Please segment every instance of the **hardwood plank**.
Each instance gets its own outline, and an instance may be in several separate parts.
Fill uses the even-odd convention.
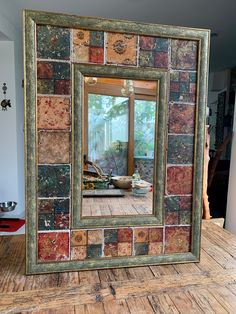
[[[48,310],[31,311],[29,312],[27,311],[26,313],[25,311],[21,314],[32,314],[30,313],[35,314],[75,314],[75,310],[74,306],[67,306],[66,308],[64,307],[48,309]]]
[[[156,277],[160,277],[164,275],[170,275],[174,274],[173,275],[177,274],[177,272],[173,265],[159,265],[157,266],[153,265],[155,266],[150,266],[150,268],[155,276]]]
[[[95,304],[91,304],[81,305],[75,306],[75,314],[102,314],[106,313],[104,309],[103,303],[97,303]]]
[[[152,295],[148,296],[149,301],[155,313],[163,313],[174,314],[178,314],[179,312],[175,306],[173,302],[167,293],[164,292],[164,293]]]
[[[92,270],[88,271],[82,271],[78,273],[79,275],[80,284],[87,284],[100,283],[100,280],[99,275],[97,270]]]
[[[206,271],[219,270],[217,271],[222,272],[223,268],[218,262],[209,255],[207,253],[204,249],[201,250],[200,263],[196,263],[196,266],[202,271]]]
[[[178,310],[179,312],[184,314],[189,313],[193,314],[198,313],[203,313],[203,312],[196,302],[187,294],[186,293],[181,291],[182,292],[174,292],[168,293],[171,299]]]
[[[230,290],[225,287],[213,287],[210,289],[208,289],[213,296],[218,300],[223,308],[230,313],[235,313],[236,305],[236,296]]]
[[[151,305],[147,297],[133,298],[135,297],[130,297],[126,299],[127,304],[131,314],[143,314],[143,313],[147,314],[151,314],[155,313],[153,310]]]
[[[127,304],[126,300],[109,300],[111,301],[104,302],[104,309],[106,314],[126,314],[130,313],[130,311],[127,305]]]
[[[150,269],[150,268],[146,266],[147,267],[139,267],[127,268],[126,271],[128,279],[141,279],[145,278],[145,280],[154,278],[154,274],[153,273]]]
[[[198,268],[196,264],[192,263],[187,263],[183,264],[179,264],[173,265],[174,269],[178,272],[176,273],[187,273],[187,272],[191,274],[195,273],[199,273],[201,272],[199,268]]]
[[[60,287],[65,287],[77,285],[79,284],[79,276],[78,272],[70,272],[68,273],[59,273],[58,275],[58,279],[57,286]]]

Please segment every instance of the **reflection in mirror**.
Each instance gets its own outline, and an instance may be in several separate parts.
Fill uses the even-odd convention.
[[[83,130],[84,135],[83,144],[84,164],[83,179],[82,217],[107,216],[146,215],[151,215],[153,211],[153,194],[152,190],[156,141],[155,140],[155,131],[157,127],[157,89],[158,85],[156,81],[146,81],[125,79],[85,77]]]

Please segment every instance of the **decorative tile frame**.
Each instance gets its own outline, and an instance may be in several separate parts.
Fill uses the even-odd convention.
[[[199,261],[201,216],[202,210],[202,177],[204,142],[205,110],[207,94],[209,43],[210,32],[207,30],[91,18],[45,12],[24,11],[25,45],[25,130],[26,182],[27,231],[26,270],[27,274],[88,269]],[[161,104],[158,115],[158,151],[155,170],[156,174],[155,186],[157,199],[153,217],[133,218],[126,221],[122,218],[103,219],[97,224],[80,218],[78,209],[80,202],[81,192],[78,188],[79,177],[74,174],[81,166],[81,129],[77,127],[82,118],[79,112],[82,96],[82,74],[95,71],[99,73],[113,73],[115,78],[123,73],[125,77],[137,76],[146,78],[155,76],[159,83]]]

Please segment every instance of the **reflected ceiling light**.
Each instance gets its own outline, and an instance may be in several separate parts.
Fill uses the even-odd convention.
[[[97,82],[97,78],[95,77],[85,77],[85,79],[84,79],[86,84],[93,85],[95,85]]]

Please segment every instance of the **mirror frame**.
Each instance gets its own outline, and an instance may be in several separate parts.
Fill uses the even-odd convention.
[[[210,30],[142,23],[86,17],[48,12],[24,10],[24,66],[25,74],[24,78],[25,96],[25,167],[26,201],[26,274],[47,273],[66,271],[75,271],[87,269],[98,269],[175,263],[192,262],[198,262],[200,257],[200,246],[202,203],[202,188],[205,139],[205,115],[206,111]],[[38,253],[38,219],[37,212],[38,168],[37,164],[38,158],[37,148],[38,143],[37,134],[37,58],[36,25],[46,25],[64,28],[69,28],[119,33],[125,33],[137,35],[163,37],[171,39],[196,41],[198,43],[197,90],[195,125],[195,131],[193,173],[193,191],[191,225],[190,251],[182,253],[165,253],[157,255],[137,255],[109,258],[105,257],[88,259],[82,261],[70,259],[70,252],[67,260],[38,260]],[[134,74],[144,79],[146,75],[159,81],[165,89],[160,88],[162,103],[161,107],[162,113],[158,115],[159,122],[158,133],[166,123],[165,113],[167,106],[165,98],[169,88],[169,81],[166,85],[167,74],[163,71],[142,68],[142,74],[138,74],[140,70],[136,72],[135,67],[129,68],[125,66],[109,66],[114,71],[113,76],[118,71],[122,72],[122,77],[129,77]],[[75,86],[79,86],[78,92],[82,90],[82,76],[89,73],[89,69],[103,71],[103,67],[92,67],[74,64],[74,74],[72,78],[74,110],[75,117],[81,108],[82,94],[76,94]],[[87,227],[85,223],[89,223],[93,226],[107,225],[105,221],[96,225],[95,221],[80,220],[77,209],[80,203],[79,192],[80,177],[74,177],[74,184],[73,201],[77,203],[76,207],[72,203],[73,213],[72,223],[66,232],[69,238],[71,233],[78,227],[83,230]],[[73,167],[79,168],[82,138],[78,128],[74,126],[75,134],[74,140],[79,154],[73,153]],[[159,226],[163,223],[162,208],[155,215],[146,221],[146,225]],[[165,161],[163,155],[159,154],[156,168],[162,167]],[[165,175],[164,170],[159,181],[158,177],[156,184],[163,190],[163,184]],[[133,221],[134,228],[146,226],[143,219],[138,219],[139,225]],[[164,133],[159,134],[158,145],[165,144]],[[120,224],[116,223],[118,227],[127,226],[128,222],[124,220]],[[160,202],[163,202],[163,194],[160,193]],[[112,75],[111,69],[108,76]],[[165,145],[160,150],[166,149]]]
[[[72,70],[74,80],[72,95],[73,95],[72,106],[72,157],[72,173],[73,177],[72,198],[72,228],[78,228],[82,227],[86,228],[103,227],[126,226],[155,225],[163,225],[163,214],[165,179],[165,158],[167,114],[167,98],[168,74],[164,71],[150,69],[124,68],[113,66],[88,65],[74,64]],[[83,165],[83,154],[82,150],[83,142],[83,123],[82,119],[83,115],[84,83],[84,76],[90,76],[116,78],[139,80],[157,81],[157,128],[155,131],[155,151],[153,185],[153,215],[145,215],[134,216],[95,217],[83,218],[81,214],[82,212],[82,172],[81,165]]]

